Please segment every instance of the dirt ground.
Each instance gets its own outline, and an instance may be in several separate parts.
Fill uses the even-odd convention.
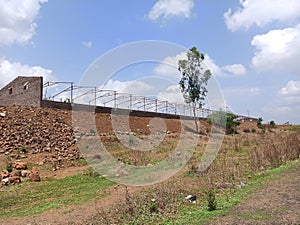
[[[210,224],[300,224],[300,164],[279,175],[256,190],[242,203],[232,209],[228,215],[211,222]],[[32,125],[29,127],[37,127],[48,131],[50,134],[57,135],[52,138],[53,146],[57,145],[57,140],[56,136],[65,137],[65,127],[71,127],[71,113],[57,110],[25,108],[11,107],[5,109],[7,113],[7,117],[3,119],[1,126],[3,132],[9,140],[2,140],[2,146],[9,146],[12,141],[17,146],[11,146],[12,150],[5,149],[2,155],[0,153],[0,168],[5,168],[5,151],[12,151],[20,146],[26,146],[26,138],[14,138],[21,136],[24,132],[23,124]],[[106,208],[117,202],[125,199],[125,186],[107,187],[103,193],[99,193],[99,198],[90,201],[79,205],[70,205],[60,209],[50,210],[38,215],[4,219],[0,219],[0,224],[7,225],[13,224],[28,225],[77,224],[86,224],[86,221],[98,213],[101,208]],[[117,126],[113,127],[111,122],[113,118],[108,114],[100,114],[96,116],[96,128],[102,139],[104,144],[110,144],[111,134],[117,131],[121,132],[130,131],[134,132],[138,137],[152,133],[160,132],[166,134],[166,143],[176,143],[176,138],[178,138],[182,128],[191,130],[194,127],[193,120],[189,121],[188,126],[183,126],[178,120],[170,119],[163,120],[159,119],[121,116],[114,118]],[[46,165],[42,165],[40,170],[42,178],[46,177],[51,178],[60,178],[84,172],[88,166],[66,166],[59,170],[52,171],[52,167],[41,170]],[[32,149],[28,146],[27,162],[36,165],[44,159],[50,153],[42,151],[37,154],[31,154]],[[210,130],[210,125],[201,120],[201,130]],[[36,135],[41,142],[44,143],[50,142],[48,136],[42,137]],[[256,124],[244,124],[244,127],[240,127],[241,132],[246,128],[255,128]],[[37,126],[33,121],[28,119],[34,116],[42,121]],[[123,149],[118,150],[117,145],[112,145],[112,153],[120,153]],[[49,114],[53,115],[58,125],[52,126],[54,118],[48,119]],[[140,189],[138,188],[129,188],[130,194]],[[19,124],[20,130],[16,130],[16,123]],[[56,155],[55,147],[52,153],[52,155]],[[61,140],[62,144],[69,140]],[[160,130],[150,130],[155,127]],[[69,132],[71,140],[73,133]],[[18,117],[17,121],[10,120]],[[62,153],[59,157],[65,157]],[[118,144],[116,141],[111,144]],[[15,135],[10,135],[13,131]]]
[[[277,175],[252,192],[244,201],[229,211],[229,214],[207,224],[227,225],[254,224],[265,225],[300,224],[300,162],[282,173]],[[104,198],[89,201],[80,205],[72,205],[56,210],[50,210],[38,215],[19,218],[0,219],[0,224],[5,225],[9,224],[16,225],[37,225],[72,224],[77,225],[82,224],[86,224],[84,221],[91,218],[101,210],[101,208],[106,208],[115,202],[124,200],[125,196],[125,186],[115,186],[105,190],[107,194]],[[133,188],[129,189],[130,194],[138,190],[138,188]]]
[[[249,225],[283,225],[300,224],[300,162],[297,165],[278,175],[273,179],[267,182],[250,194],[244,201],[232,209],[228,215],[211,222],[210,225],[236,225],[240,224]]]
[[[69,224],[76,225],[87,224],[83,221],[85,221],[93,217],[93,216],[101,211],[101,209],[104,209],[110,206],[114,203],[125,199],[125,187],[120,185],[115,185],[117,186],[107,188],[103,192],[99,193],[99,199],[94,199],[88,202],[82,203],[79,205],[69,205],[59,209],[55,209],[47,211],[37,215],[22,217],[16,217],[5,219],[0,219],[0,224],[3,225],[64,225]],[[132,188],[128,188],[129,193],[133,193],[134,191],[138,190],[138,187],[134,187]],[[101,197],[104,193],[106,197]]]

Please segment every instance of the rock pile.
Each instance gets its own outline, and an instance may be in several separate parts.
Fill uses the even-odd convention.
[[[12,159],[25,159],[35,154],[43,153],[45,158],[41,163],[49,163],[55,165],[57,170],[61,167],[68,166],[68,162],[83,158],[75,143],[76,141],[72,131],[71,116],[71,112],[59,110],[21,106],[9,106],[7,107],[0,107],[0,155],[3,154]]]
[[[40,181],[40,177],[38,169],[34,167],[31,171],[27,170],[27,163],[17,161],[14,166],[14,171],[11,167],[11,171],[3,170],[0,175],[1,185],[1,186],[6,185],[21,183],[21,181],[27,178],[28,177],[30,181],[35,181],[33,182]]]

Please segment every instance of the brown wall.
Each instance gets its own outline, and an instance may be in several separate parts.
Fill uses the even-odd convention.
[[[41,77],[26,77],[20,76],[8,84],[3,88],[0,91],[0,105],[4,106],[11,105],[16,105],[37,106],[37,107],[41,106],[42,96],[43,90],[43,78]],[[24,86],[25,84],[29,84],[26,86],[29,87],[25,90]]]
[[[114,110],[113,108],[98,106],[92,106],[80,104],[74,104],[72,108],[71,103],[59,102],[48,100],[43,100],[41,104],[41,107],[46,108],[52,108],[64,110],[84,111],[89,112],[101,113],[105,113],[119,115],[126,115],[140,117],[156,117],[172,119],[193,119],[193,117],[185,116],[181,116],[170,114],[161,113],[149,112],[134,110],[122,109],[118,109]]]

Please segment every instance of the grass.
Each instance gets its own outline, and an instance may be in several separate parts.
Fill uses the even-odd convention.
[[[293,131],[299,131],[300,129],[300,125],[293,125],[289,126],[284,126],[285,131],[286,130]]]
[[[214,211],[207,211],[207,204],[204,204],[206,199],[199,199],[198,201],[203,203],[199,205],[198,204],[183,208],[178,212],[177,216],[173,219],[165,219],[163,224],[200,224],[204,222],[208,222],[214,220],[219,216],[228,214],[230,209],[231,209],[245,199],[245,197],[255,189],[259,187],[263,182],[274,179],[277,175],[290,168],[297,163],[299,163],[299,160],[297,160],[286,164],[274,169],[270,169],[266,170],[263,174],[259,175],[248,181],[247,185],[242,188],[238,189],[232,193],[223,193],[217,197],[218,205],[218,209]],[[261,219],[266,217],[263,215],[239,215],[241,216],[248,217],[250,216],[254,219]]]
[[[9,190],[0,191],[0,217],[4,218],[11,217],[34,215],[50,209],[56,209],[66,205],[76,204],[90,200],[99,196],[98,192],[114,183],[99,176],[91,176],[79,174],[79,175],[70,176],[63,179],[55,180],[42,181],[42,183],[35,183],[25,182],[15,186],[8,187]]]

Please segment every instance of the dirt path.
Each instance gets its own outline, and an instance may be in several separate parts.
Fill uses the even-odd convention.
[[[280,174],[276,176],[276,178],[267,182],[250,194],[245,200],[230,211],[228,215],[211,222],[210,224],[226,225],[224,224],[233,225],[237,224],[250,225],[258,224],[261,225],[289,225],[300,224],[300,163],[299,163]]]
[[[91,218],[96,214],[103,209],[107,208],[116,202],[125,200],[125,186],[120,185],[116,185],[116,186],[105,189],[106,197],[99,197],[99,199],[94,199],[79,205],[69,205],[59,209],[53,209],[37,215],[22,217],[16,217],[5,219],[0,219],[0,224],[3,225],[81,225],[86,223],[84,222]],[[130,194],[131,194],[139,189],[138,187],[127,188]]]
[[[254,191],[241,203],[232,209],[230,211],[228,215],[211,222],[208,224],[226,225],[232,225],[236,224],[251,225],[257,224],[264,225],[300,224],[300,162],[277,176],[273,179],[268,181]],[[56,210],[50,210],[38,215],[19,218],[0,219],[0,225],[25,225],[49,225],[64,224],[75,225],[83,224],[88,219],[99,213],[99,209],[108,207],[115,202],[124,200],[125,190],[124,186],[117,186],[106,189],[107,196],[97,200],[93,200],[79,205],[72,205]],[[137,191],[138,188],[131,188],[130,193]]]

